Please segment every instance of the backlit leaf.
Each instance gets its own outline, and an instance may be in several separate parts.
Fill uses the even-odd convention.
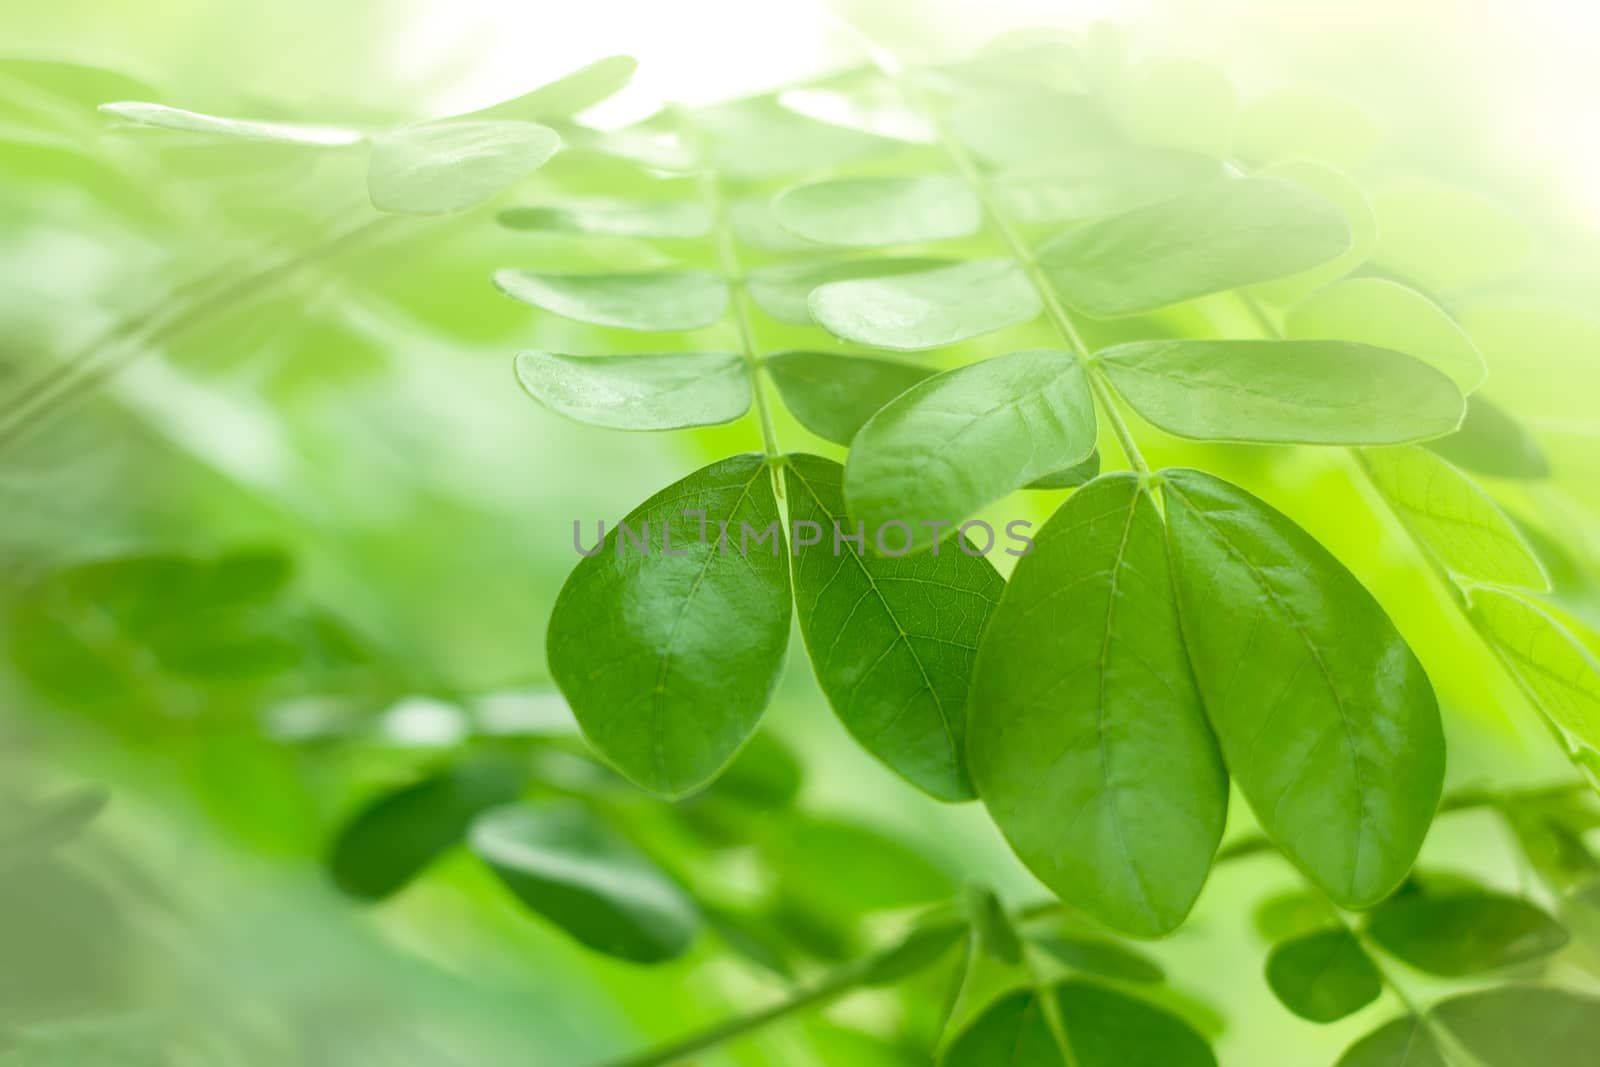
[[[1164,146],[1214,157],[1226,156],[1231,143],[1236,103],[1235,91],[1226,75],[1213,65],[1191,60],[1166,60],[1144,65],[1137,72],[1125,106],[1124,121],[1131,136],[1140,143]]]
[[[1072,466],[1037,479],[1027,484],[1024,488],[1039,490],[1052,490],[1078,487],[1088,482],[1101,473],[1101,458],[1097,449],[1088,458]]]
[[[810,293],[818,287],[831,282],[853,279],[891,276],[919,272],[947,265],[948,261],[925,258],[875,257],[853,260],[817,262],[808,260],[762,267],[750,272],[747,281],[748,294],[762,311],[779,321],[809,326],[814,324],[809,304]]]
[[[1386,951],[1414,967],[1431,974],[1458,977],[1515,966],[1557,952],[1569,942],[1566,930],[1542,910],[1520,899],[1485,892],[1455,891],[1407,894],[1386,902],[1373,913],[1368,928],[1369,935]]]
[[[1445,291],[1509,276],[1523,266],[1532,254],[1531,238],[1520,222],[1502,207],[1476,193],[1425,180],[1409,180],[1375,193],[1372,200],[1381,235],[1373,260],[1391,272],[1435,291]]]
[[[515,368],[518,381],[529,395],[550,409],[576,421],[615,429],[638,430],[664,430],[731,422],[746,413],[751,403],[751,385],[744,358],[732,353],[690,352],[644,355],[576,356],[526,350],[516,357]]]
[[[279,142],[322,147],[334,147],[358,144],[365,138],[359,130],[338,127],[214,116],[154,103],[124,101],[101,104],[99,110],[131,124],[232,139]]]
[[[1466,414],[1457,432],[1426,442],[1428,448],[1452,463],[1469,471],[1494,477],[1537,481],[1550,474],[1549,462],[1539,445],[1515,419],[1501,408],[1479,394],[1468,398]]]
[[[385,212],[426,215],[447,214],[467,209],[494,196],[545,164],[561,146],[560,137],[549,128],[528,122],[502,121],[453,122],[413,126],[374,136],[366,183],[373,205]]]
[[[543,122],[570,117],[612,96],[628,84],[637,68],[637,61],[630,56],[613,55],[591,63],[521,96],[457,117],[450,121],[473,120],[509,120]]]
[[[896,86],[880,81],[869,87],[854,87],[849,91],[818,88],[802,88],[784,91],[779,97],[780,104],[787,109],[814,120],[895,140],[918,144],[931,144],[938,140],[937,132],[926,117],[906,106],[901,92]]]
[[[1309,159],[1289,159],[1263,168],[1257,176],[1289,181],[1306,188],[1337,206],[1344,212],[1350,227],[1351,243],[1345,252],[1321,265],[1291,276],[1253,286],[1250,294],[1278,307],[1291,305],[1356,270],[1368,260],[1377,242],[1378,234],[1376,217],[1364,191],[1343,173]]]
[[[936,523],[955,524],[1007,493],[1085,459],[1095,446],[1095,414],[1084,373],[1076,357],[1058,350],[1036,349],[1013,353],[939,374],[908,389],[872,417],[855,437],[846,466],[845,493],[851,518],[864,520],[874,548],[884,553],[929,546],[940,537]],[[882,527],[885,523],[898,523],[898,533]]]
[[[952,130],[966,146],[989,164],[1002,168],[1039,166],[1117,142],[1116,134],[1100,106],[1087,95],[1033,91],[990,92],[971,95],[956,108],[951,117]]]
[[[826,440],[847,446],[867,420],[887,403],[933,373],[925,368],[899,362],[825,352],[793,351],[769,356],[764,364],[789,410],[803,426]]]
[[[1168,198],[1188,189],[1217,180],[1222,174],[1218,161],[1193,153],[1167,149],[1127,146],[1110,146],[1052,162],[1048,167],[999,175],[991,183],[992,194],[1006,217],[1025,224],[1058,223],[1121,212]]]
[[[549,667],[590,743],[623,775],[652,792],[675,797],[702,787],[723,769],[756,728],[778,678],[788,642],[791,596],[778,512],[765,460],[757,455],[737,455],[710,465],[645,501],[624,520],[631,535],[619,545],[620,528],[609,530],[598,554],[581,560],[562,588],[552,612],[546,645]],[[727,538],[718,536],[725,521]]]
[[[870,277],[828,283],[811,292],[810,310],[816,322],[841,339],[880,348],[906,350],[933,348],[951,344],[1033,319],[1042,310],[1039,297],[1021,269],[1010,259],[987,259],[889,277]]]
[[[1386,279],[1364,277],[1345,280],[1316,292],[1290,310],[1284,323],[1287,336],[1305,339],[1338,339],[1403,352],[1447,374],[1465,395],[1481,386],[1488,371],[1474,343],[1449,315],[1420,293]]]
[[[549,231],[646,238],[690,238],[702,236],[710,231],[712,221],[708,209],[701,202],[689,200],[639,201],[601,198],[568,199],[545,205],[514,208],[498,213],[497,220],[509,229]]]
[[[1591,644],[1586,645],[1574,632],[1570,624],[1559,620],[1531,601],[1511,591],[1482,587],[1469,591],[1470,613],[1535,706],[1560,728],[1592,749],[1600,749],[1600,663]]]
[[[1376,966],[1353,935],[1341,928],[1311,934],[1277,945],[1268,959],[1266,970],[1268,982],[1278,999],[1295,1014],[1312,1022],[1331,1023],[1352,1014],[1376,1000],[1383,988],[1382,978]]]
[[[501,291],[519,301],[565,317],[589,324],[644,331],[678,331],[704,327],[721,320],[728,306],[727,284],[712,272],[695,270],[623,273],[555,274],[513,269],[496,270],[492,280]]]
[[[848,178],[826,180],[790,187],[774,198],[772,213],[781,226],[808,240],[838,246],[870,246],[919,243],[963,237],[976,232],[982,223],[982,208],[976,196],[961,179],[952,176],[931,175],[916,177]]]
[[[947,871],[898,837],[868,826],[843,819],[796,815],[774,824],[763,846],[779,877],[798,888],[828,912],[853,915],[925,905],[947,898],[957,887]]]
[[[1444,743],[1435,695],[1419,663],[1373,596],[1321,545],[1280,513],[1235,486],[1193,469],[1163,472],[1169,540],[1186,644],[1226,764],[1267,834],[1327,894],[1344,907],[1368,908],[1388,895],[1409,871],[1437,807],[1443,779]]]
[[[1228,783],[1184,651],[1159,511],[1134,474],[1104,475],[1073,495],[1035,537],[1034,551],[1019,561],[985,636],[974,676],[969,748],[974,780],[995,821],[1023,862],[1064,901],[1121,932],[1148,937],[1169,933],[1185,919],[1205,880],[1224,825]]]

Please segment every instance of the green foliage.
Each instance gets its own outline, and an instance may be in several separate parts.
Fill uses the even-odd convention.
[[[632,330],[664,332],[705,327],[723,317],[729,298],[725,284],[716,276],[702,271],[577,274],[547,274],[509,269],[495,273],[495,284],[509,297],[579,322]]]
[[[1519,899],[1481,892],[1423,893],[1398,896],[1375,911],[1368,926],[1371,937],[1389,953],[1424,972],[1453,978],[1517,965],[1558,952],[1568,941],[1567,932],[1540,909]]]
[[[751,396],[746,366],[740,355],[728,353],[688,353],[586,357],[527,351],[518,355],[515,367],[518,382],[534,399],[554,411],[576,421],[613,429],[638,430],[666,430],[719,424],[736,420],[749,409]]]
[[[467,209],[492,197],[546,163],[560,146],[560,137],[551,129],[531,123],[487,120],[411,126],[374,137],[368,171],[368,189],[373,205],[382,211],[421,215],[449,214]]]
[[[1355,936],[1345,929],[1333,929],[1305,935],[1275,946],[1266,964],[1267,980],[1279,1000],[1294,1013],[1312,1022],[1325,1023],[1334,1022],[1358,1011],[1378,998],[1383,988],[1382,976]]]

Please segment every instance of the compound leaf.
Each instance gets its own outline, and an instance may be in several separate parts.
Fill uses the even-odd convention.
[[[1038,295],[1020,267],[1010,259],[984,259],[914,273],[836,281],[817,287],[810,296],[810,311],[816,322],[839,338],[879,348],[911,351],[948,345],[1032,319],[1042,310]]]
[[[728,307],[728,287],[720,277],[707,271],[693,270],[620,273],[556,274],[504,268],[493,275],[494,284],[505,294],[522,302],[576,321],[633,330],[666,332],[702,328],[720,320]]]
[[[510,121],[451,121],[403,128],[374,136],[366,181],[373,205],[381,211],[404,214],[431,215],[455,213],[484,202],[540,167],[554,155],[562,143],[555,131],[533,123]]]
[[[725,423],[741,417],[751,405],[751,384],[744,359],[735,353],[689,352],[641,355],[577,356],[527,350],[518,355],[514,364],[518,381],[529,395],[550,409],[576,421],[609,428],[629,430],[665,430]]]

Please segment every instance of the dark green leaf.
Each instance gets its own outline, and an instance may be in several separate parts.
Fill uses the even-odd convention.
[[[624,776],[653,792],[676,797],[702,787],[725,767],[757,726],[780,672],[788,641],[791,598],[780,520],[765,460],[759,455],[738,455],[706,467],[647,500],[626,518],[627,527],[646,542],[642,551],[635,537],[619,546],[619,529],[609,530],[598,554],[581,560],[558,595],[546,638],[549,667],[590,743]],[[740,544],[744,529],[768,541]],[[724,521],[728,537],[718,537]]]
[[[686,952],[701,923],[693,903],[674,882],[591,814],[576,805],[543,806],[513,805],[488,810],[471,824],[470,846],[495,872],[522,904],[562,929],[580,943],[605,954],[640,963],[656,963],[674,958]]]
[[[1445,1001],[1434,1010],[1434,1017],[1485,1067],[1592,1067],[1596,1048],[1600,1048],[1600,999],[1556,989],[1508,987],[1468,994]]]
[[[1529,480],[1543,479],[1550,474],[1549,463],[1540,447],[1519,423],[1500,408],[1478,394],[1468,399],[1466,416],[1455,433],[1427,442],[1427,447],[1451,462],[1469,471],[1494,477]]]
[[[751,384],[744,359],[735,353],[685,352],[644,355],[575,356],[525,350],[516,357],[515,368],[519,384],[536,400],[557,413],[582,423],[624,430],[664,430],[721,424],[740,418],[751,406]]]
[[[1037,997],[1031,991],[1019,990],[996,1000],[965,1030],[953,1041],[944,1056],[941,1067],[1066,1067]]]
[[[1350,1047],[1338,1062],[1337,1067],[1449,1067],[1428,1023],[1415,1016],[1406,1016],[1388,1023]]]
[[[1566,930],[1544,911],[1520,899],[1492,893],[1464,892],[1409,894],[1386,902],[1372,914],[1368,932],[1383,949],[1421,971],[1448,977],[1458,977],[1515,966],[1557,952],[1569,942]]]
[[[841,339],[880,348],[908,351],[953,344],[1037,317],[1042,307],[1037,293],[1021,269],[1010,259],[984,259],[921,272],[837,281],[819,286],[810,296],[810,312],[817,323]]]
[[[941,551],[900,558],[879,557],[840,540],[835,533],[853,534],[841,493],[842,468],[831,461],[808,455],[789,456],[790,522],[816,524],[818,542],[800,550],[794,566],[795,594],[801,628],[821,687],[842,721],[864,748],[915,785],[941,800],[956,801],[973,797],[965,766],[966,698],[978,639],[1004,584],[992,565],[966,540],[944,544]]]
[[[1071,229],[1041,247],[1038,260],[1061,297],[1071,306],[1093,316],[1112,317],[1149,311],[1211,293],[1293,275],[1335,258],[1351,246],[1351,228],[1343,210],[1298,184],[1274,178],[1223,180],[1200,190]]]
[[[1196,470],[1163,472],[1171,555],[1186,645],[1226,762],[1268,836],[1327,894],[1346,908],[1371,907],[1390,893],[1410,870],[1439,802],[1444,768],[1444,741],[1433,689],[1416,658],[1373,596],[1324,548],[1289,519],[1239,488]]]
[[[404,214],[432,215],[459,212],[489,199],[548,162],[561,145],[560,137],[549,128],[532,123],[505,121],[477,121],[412,126],[375,136],[369,161],[367,183],[373,205],[382,211]]]
[[[1383,988],[1382,978],[1376,966],[1350,931],[1341,928],[1318,932],[1279,944],[1269,956],[1266,969],[1267,980],[1276,996],[1291,1012],[1312,1022],[1331,1023],[1354,1013],[1376,1000]]]
[[[721,278],[707,271],[693,270],[623,273],[555,274],[504,268],[494,273],[493,282],[503,293],[519,301],[580,322],[643,331],[680,331],[708,326],[722,318],[728,306],[728,287]]]
[[[983,641],[974,675],[969,750],[974,781],[997,824],[1024,863],[1062,899],[1119,931],[1146,937],[1169,933],[1185,919],[1206,879],[1226,819],[1227,781],[1184,651],[1158,509],[1135,475],[1105,475],[1074,494],[1036,536],[1034,551],[1020,560]]]
[[[1086,981],[1072,980],[1057,986],[1055,991],[1062,1021],[1078,1067],[1216,1067],[1216,1058],[1204,1039],[1179,1018],[1146,1001]]]
[[[959,177],[932,175],[913,177],[854,178],[832,179],[791,187],[778,195],[772,203],[772,215],[784,228],[812,242],[838,246],[874,246],[918,243],[964,237],[977,231],[982,223],[982,208],[976,196]]]
[[[824,352],[793,351],[775,354],[764,362],[788,409],[803,426],[823,439],[847,446],[870,417],[900,394],[931,375],[931,370],[905,363]]]
[[[1461,394],[1446,375],[1402,353],[1341,341],[1218,340],[1172,340],[1125,343],[1096,354],[1097,363],[1129,404],[1148,421],[1174,435],[1196,440],[1317,444],[1400,444],[1437,437],[1457,429],[1465,410]]]

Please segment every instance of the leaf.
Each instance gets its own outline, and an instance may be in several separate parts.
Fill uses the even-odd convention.
[[[992,890],[985,886],[969,886],[967,905],[979,950],[997,962],[1007,965],[1021,965],[1024,957],[1023,945],[1002,903]]]
[[[1267,94],[1246,105],[1240,114],[1234,144],[1236,152],[1248,161],[1262,164],[1294,159],[1311,160],[1342,169],[1356,168],[1370,157],[1378,142],[1378,133],[1369,117],[1359,108],[1344,99],[1312,90],[1282,89]]]
[[[1473,481],[1428,450],[1413,447],[1400,449],[1365,449],[1359,457],[1378,491],[1394,509],[1408,529],[1453,574],[1470,580],[1547,590],[1550,584],[1541,564],[1508,518]]]
[[[933,348],[956,343],[1032,319],[1042,310],[1038,295],[1020,268],[1009,259],[985,259],[914,273],[831,282],[814,289],[809,300],[813,319],[838,338],[878,348],[908,350]]]
[[[152,127],[224,138],[286,143],[320,147],[337,147],[358,144],[366,138],[357,130],[338,127],[214,116],[154,103],[123,101],[101,104],[98,110],[137,126]]]
[[[969,749],[973,778],[993,818],[1024,865],[1067,903],[1120,932],[1143,937],[1162,936],[1183,923],[1205,881],[1225,823],[1227,779],[1185,656],[1158,509],[1133,473],[1103,475],[1073,495],[1038,533],[1032,553],[1020,559],[983,639],[973,680]]]
[[[1526,987],[1505,987],[1466,994],[1446,1001],[1433,1010],[1436,1018],[1485,1067],[1586,1067],[1593,1063],[1594,1051],[1600,1044],[1600,1000],[1557,989]]]
[[[779,106],[775,98],[768,96],[737,101],[694,112],[694,122],[709,138],[710,163],[722,176],[735,181],[757,181],[805,172],[824,172],[897,146],[895,142],[863,132],[805,118]]]
[[[1467,470],[1494,477],[1524,480],[1540,480],[1550,474],[1549,462],[1540,447],[1519,423],[1499,407],[1478,394],[1468,398],[1466,415],[1455,433],[1426,442],[1428,448],[1452,463]]]
[[[886,555],[901,546],[890,540],[884,524],[900,524],[910,549],[926,547],[938,540],[936,523],[955,524],[1011,491],[1085,459],[1094,448],[1096,429],[1093,401],[1080,363],[1071,354],[1049,348],[1016,352],[938,374],[904,392],[869,419],[853,441],[845,470],[845,496],[851,518],[862,519],[877,551]]]
[[[600,59],[521,96],[454,118],[449,121],[476,120],[509,120],[543,122],[570,117],[616,94],[630,82],[639,64],[632,56],[614,55]]]
[[[1348,275],[1365,264],[1378,240],[1377,219],[1364,191],[1343,173],[1308,159],[1289,159],[1261,169],[1257,176],[1290,181],[1320,196],[1339,207],[1345,214],[1351,230],[1351,245],[1344,253],[1321,265],[1288,277],[1259,284],[1251,288],[1250,294],[1276,306],[1289,306]]]
[[[1094,359],[1129,405],[1152,424],[1176,436],[1195,440],[1333,445],[1409,443],[1453,432],[1464,416],[1464,400],[1454,385],[1444,374],[1402,353],[1341,341],[1219,340],[1134,341],[1098,352]]]
[[[552,611],[546,644],[549,668],[591,745],[620,773],[645,789],[667,796],[683,796],[715,778],[754,731],[777,681],[788,642],[791,598],[778,511],[764,458],[740,454],[705,467],[642,503],[624,521],[637,538],[619,546],[619,528],[608,531],[599,554],[581,560],[563,586]],[[767,532],[770,543],[743,544],[746,524],[752,538]],[[727,522],[726,550],[718,531]]]
[[[1234,89],[1224,72],[1209,64],[1191,60],[1165,60],[1144,65],[1137,72],[1125,106],[1124,122],[1131,136],[1141,143],[1159,145],[1219,158],[1227,154],[1231,142],[1236,100]]]
[[[1538,959],[1560,950],[1569,942],[1566,930],[1542,910],[1520,899],[1484,891],[1408,894],[1385,902],[1371,916],[1367,932],[1384,950],[1425,973],[1449,977],[1461,977],[1506,968]]]
[[[1590,646],[1581,641],[1568,626],[1517,593],[1480,586],[1469,591],[1470,614],[1536,708],[1559,727],[1591,749],[1600,749],[1600,664]]]
[[[964,922],[946,920],[931,923],[916,928],[900,942],[869,960],[861,980],[867,986],[896,985],[940,960],[965,938],[968,929]]]
[[[925,368],[898,362],[824,352],[795,351],[779,353],[765,359],[764,365],[789,410],[803,426],[823,439],[847,446],[862,426],[882,407],[932,373]]]
[[[822,88],[802,88],[787,90],[780,94],[779,102],[784,108],[817,121],[899,141],[917,144],[932,144],[938,142],[938,134],[932,123],[921,114],[906,107],[898,87],[880,80],[863,87],[854,87],[848,92]]]
[[[763,267],[750,272],[747,281],[749,295],[763,312],[779,321],[808,326],[814,325],[809,304],[811,291],[830,282],[862,278],[886,277],[918,272],[946,265],[949,261],[929,258],[876,257],[860,259],[825,262],[806,260]]]
[[[794,579],[799,622],[821,688],[846,728],[866,750],[917,787],[944,801],[962,801],[974,797],[966,770],[966,698],[979,637],[1004,584],[994,567],[966,540],[944,546],[944,551],[901,558],[877,557],[841,540],[836,532],[851,533],[841,492],[842,467],[831,461],[808,455],[791,455],[788,460],[789,516],[798,531],[804,523],[816,523],[818,542],[804,549],[797,534]]]
[[[396,893],[443,853],[463,840],[473,819],[485,810],[513,801],[522,790],[526,776],[518,769],[502,763],[476,763],[459,765],[382,796],[365,807],[340,829],[329,854],[328,866],[335,884],[346,894],[365,900],[379,900]]]
[[[951,1043],[941,1062],[941,1067],[1066,1067],[1037,996],[1032,991],[1018,990],[996,1000]]]
[[[701,202],[689,200],[639,201],[590,197],[569,199],[550,204],[509,209],[496,215],[500,224],[513,230],[536,230],[625,237],[686,239],[704,236],[711,231],[711,214]]]
[[[1217,160],[1190,152],[1133,146],[1109,146],[1051,162],[1047,168],[999,175],[991,181],[991,192],[1004,216],[1024,224],[1059,223],[1125,211],[1177,195],[1187,189],[1213,182],[1223,175]]]
[[[985,161],[999,168],[1035,167],[1115,143],[1118,139],[1102,109],[1087,95],[1029,90],[969,94],[950,116],[951,128],[958,139]]]
[[[1194,469],[1163,472],[1170,550],[1186,644],[1225,762],[1266,833],[1302,871],[1342,907],[1364,909],[1387,897],[1409,871],[1437,807],[1442,788],[1444,743],[1436,700],[1420,664],[1377,602],[1331,554],[1289,519],[1240,489]]]
[[[557,274],[504,268],[493,275],[494,283],[503,293],[519,301],[579,322],[642,331],[669,332],[701,328],[719,321],[727,310],[729,298],[726,282],[708,271],[694,270],[621,273]]]
[[[1215,1067],[1216,1059],[1206,1042],[1180,1019],[1147,1002],[1087,981],[1069,980],[1050,990],[1072,1054],[1074,1067]],[[1066,1067],[1035,992],[1017,991],[996,1001],[950,1046],[942,1067]]]
[[[1298,184],[1274,177],[1219,181],[1201,189],[1071,229],[1050,240],[1038,251],[1039,264],[1064,301],[1092,317],[1114,317],[1150,311],[1204,295],[1296,274],[1336,258],[1351,246],[1351,228],[1343,210]]]
[[[1465,395],[1480,387],[1488,372],[1482,356],[1463,329],[1442,309],[1414,290],[1382,278],[1362,277],[1344,280],[1312,294],[1289,311],[1284,323],[1286,336],[1297,338],[1338,339],[1403,352],[1447,374]]]
[[[1269,957],[1266,971],[1268,983],[1279,1000],[1293,1013],[1312,1022],[1331,1023],[1354,1013],[1376,1000],[1383,989],[1382,978],[1376,966],[1353,935],[1343,928],[1310,934],[1277,945]]]
[[[1080,487],[1099,475],[1101,470],[1101,458],[1097,448],[1084,460],[1072,466],[1037,479],[1029,483],[1023,488],[1037,490],[1053,490]]]
[[[1159,965],[1124,945],[1107,940],[1067,937],[1051,934],[1030,939],[1038,946],[1059,962],[1073,970],[1096,976],[1134,983],[1154,983],[1162,981],[1166,975]]]
[[[595,817],[575,804],[540,806],[521,804],[495,808],[475,818],[470,831],[470,848],[491,867],[519,902],[585,945],[604,954],[640,963],[658,963],[686,953],[701,924],[693,903],[675,883]]]
[[[853,916],[930,904],[946,899],[957,889],[947,871],[897,837],[868,826],[838,818],[818,817],[795,813],[782,821],[771,823],[771,832],[762,847],[779,880],[828,913]]]
[[[750,380],[743,357],[733,353],[689,352],[643,355],[575,356],[526,350],[516,357],[515,368],[518,381],[529,395],[553,411],[579,422],[623,430],[666,430],[733,422],[748,410],[752,397]]]
[[[1372,202],[1381,234],[1373,261],[1395,274],[1435,291],[1448,291],[1513,275],[1531,258],[1533,242],[1521,223],[1504,208],[1473,192],[1425,180],[1410,179],[1375,193]]]
[[[1268,943],[1291,939],[1325,928],[1329,919],[1328,907],[1320,895],[1301,891],[1291,891],[1278,894],[1263,901],[1256,910],[1254,920],[1256,932]]]
[[[551,129],[533,123],[505,121],[454,122],[412,126],[374,136],[366,181],[372,204],[381,211],[404,214],[433,215],[456,213],[486,201],[542,166],[560,149],[561,138]]]
[[[1428,1023],[1415,1016],[1408,1015],[1384,1025],[1349,1048],[1335,1067],[1450,1067],[1436,1041]]]
[[[958,238],[977,232],[982,222],[982,206],[962,179],[941,175],[829,179],[791,187],[778,194],[771,207],[774,218],[786,229],[809,241],[836,246],[868,246],[909,244]]]

